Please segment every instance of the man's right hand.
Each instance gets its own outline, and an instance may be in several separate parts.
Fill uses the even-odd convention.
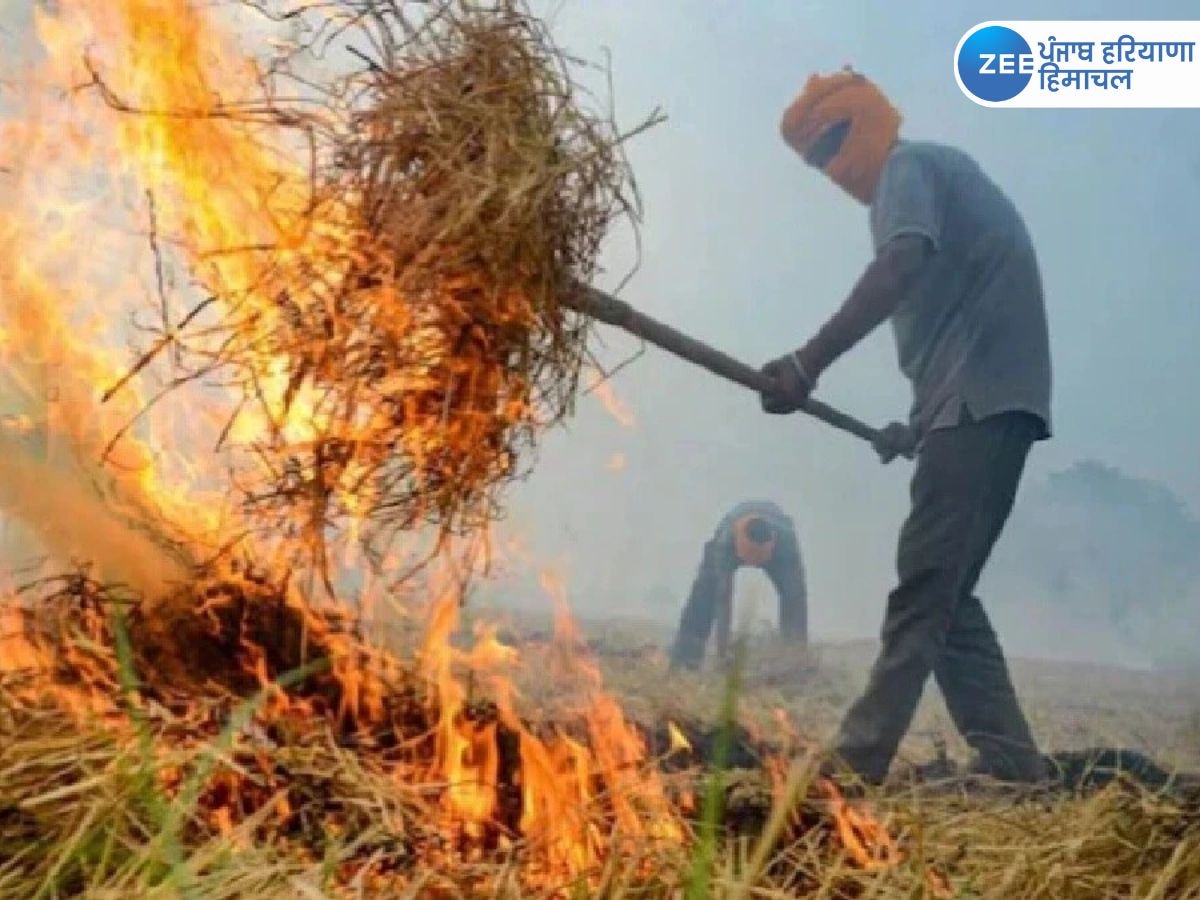
[[[761,372],[768,380],[768,386],[762,391],[760,399],[762,408],[765,412],[776,415],[793,413],[804,408],[805,403],[814,387],[814,379],[804,371],[796,354],[791,353],[769,362],[761,368]]]
[[[908,426],[898,422],[893,422],[882,428],[872,444],[873,448],[879,456],[881,463],[886,465],[898,456],[911,457],[915,451],[917,440],[915,433]]]

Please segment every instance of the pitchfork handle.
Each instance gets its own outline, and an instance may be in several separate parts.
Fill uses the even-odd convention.
[[[702,367],[715,374],[759,393],[770,386],[770,379],[758,370],[635,309],[624,301],[589,286],[582,286],[581,290],[564,300],[564,305],[594,319],[619,328],[679,357]],[[802,409],[806,413],[832,426],[874,444],[881,436],[880,431],[853,417],[817,400],[809,398]]]

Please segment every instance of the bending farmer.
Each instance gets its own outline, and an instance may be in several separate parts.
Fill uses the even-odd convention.
[[[781,131],[786,143],[868,209],[875,256],[841,307],[807,344],[763,367],[774,383],[761,397],[767,413],[799,410],[828,366],[885,320],[891,320],[901,369],[914,388],[909,426],[890,426],[888,446],[877,447],[885,462],[899,450],[916,447],[918,454],[911,486],[911,510],[898,537],[898,582],[888,599],[881,650],[863,694],[847,712],[836,740],[837,757],[866,781],[883,780],[932,672],[954,722],[977,754],[976,771],[1009,780],[1037,780],[1044,768],[1012,685],[1004,655],[974,587],[1008,517],[1031,445],[1050,436],[1051,361],[1041,279],[1030,237],[1015,206],[967,154],[945,145],[898,139],[900,116],[872,83],[847,70],[826,77],[814,75],[783,116]]]
[[[700,567],[685,605],[671,657],[671,667],[696,668],[701,664],[715,620],[717,653],[721,659],[728,655],[731,624],[734,575],[740,567],[749,566],[762,569],[771,580],[778,594],[780,631],[784,637],[803,642],[807,641],[807,597],[804,572],[794,523],[776,504],[765,501],[749,501],[738,505],[725,516],[705,546]]]

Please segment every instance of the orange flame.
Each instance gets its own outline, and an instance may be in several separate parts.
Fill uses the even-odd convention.
[[[833,782],[823,778],[819,783],[821,789],[831,802],[832,813],[840,843],[858,866],[868,871],[881,871],[893,868],[901,861],[900,851],[887,829],[866,810],[851,804],[842,794]]]
[[[833,818],[839,842],[856,865],[865,871],[876,872],[891,870],[904,861],[904,854],[884,824],[877,819],[866,806],[853,804],[845,798],[833,782],[827,779],[820,779],[818,783],[821,790],[831,801]],[[954,896],[953,887],[946,876],[932,867],[926,866],[924,873],[925,884],[933,896],[940,899]]]
[[[223,28],[186,0],[79,0],[52,14],[39,4],[32,8],[40,58],[7,80],[10,115],[0,126],[0,249],[12,263],[0,277],[1,404],[0,414],[21,427],[0,427],[0,450],[7,462],[0,476],[0,511],[24,523],[58,562],[89,559],[105,579],[124,583],[147,596],[159,596],[240,526],[215,491],[225,474],[198,464],[209,456],[187,451],[212,445],[231,406],[217,390],[197,388],[185,404],[150,404],[150,371],[129,378],[130,318],[145,312],[134,307],[150,294],[151,251],[144,236],[150,195],[167,269],[177,254],[208,288],[254,303],[248,288],[263,276],[253,254],[218,252],[249,244],[286,242],[289,217],[299,198],[279,157],[270,155],[253,133],[209,116],[217,96],[245,96],[256,84],[253,68]],[[94,71],[103,71],[113,90],[150,115],[119,115],[95,91],[79,91]]]
[[[521,810],[518,827],[537,856],[533,870],[557,877],[591,873],[618,834],[623,848],[631,839],[682,840],[682,826],[657,773],[649,767],[644,739],[625,717],[618,703],[603,690],[601,674],[593,661],[576,654],[582,636],[566,610],[563,581],[554,572],[544,572],[541,580],[556,604],[556,660],[553,677],[582,687],[581,716],[586,744],[557,729],[547,737],[538,736],[515,714],[516,692],[508,674],[517,659],[515,650],[499,642],[491,628],[479,628],[471,649],[456,649],[451,641],[459,623],[459,601],[454,591],[447,591],[435,605],[421,656],[437,707],[435,770],[447,786],[443,801],[451,818],[476,837],[488,828],[496,814],[499,777],[498,729],[515,733],[519,749]],[[473,722],[461,673],[463,669],[487,683],[489,696],[498,708],[494,721]],[[610,811],[612,834],[605,833],[603,809]],[[675,729],[680,747],[687,743]]]
[[[459,599],[454,592],[448,591],[435,603],[421,658],[427,675],[433,683],[438,715],[436,734],[435,768],[448,785],[444,799],[452,815],[463,821],[472,833],[490,821],[495,809],[498,774],[498,756],[494,723],[475,724],[466,714],[466,692],[454,671],[454,666],[463,656],[451,646],[451,638],[458,623]]]
[[[584,716],[591,750],[606,785],[618,825],[625,836],[675,840],[682,839],[683,832],[660,778],[652,771],[645,771],[647,751],[644,739],[626,719],[620,705],[602,688],[602,677],[596,662],[581,655],[575,650],[583,644],[582,637],[567,605],[564,579],[557,573],[547,570],[540,574],[541,585],[554,602],[556,641],[562,662],[569,666],[582,683],[585,703]]]
[[[520,827],[522,834],[545,853],[545,866],[548,872],[583,873],[593,867],[600,854],[600,833],[588,815],[593,802],[591,758],[586,748],[564,735],[556,735],[550,742],[544,742],[524,731],[520,739],[520,754],[522,766],[522,812]]]

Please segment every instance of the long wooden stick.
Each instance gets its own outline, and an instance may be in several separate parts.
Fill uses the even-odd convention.
[[[656,346],[728,380],[759,393],[770,385],[768,378],[758,370],[635,309],[624,301],[591,287],[582,286],[580,290],[565,298],[562,304],[599,321],[617,327]],[[834,427],[873,443],[881,435],[878,430],[855,418],[815,399],[809,398],[803,408],[804,412]]]

